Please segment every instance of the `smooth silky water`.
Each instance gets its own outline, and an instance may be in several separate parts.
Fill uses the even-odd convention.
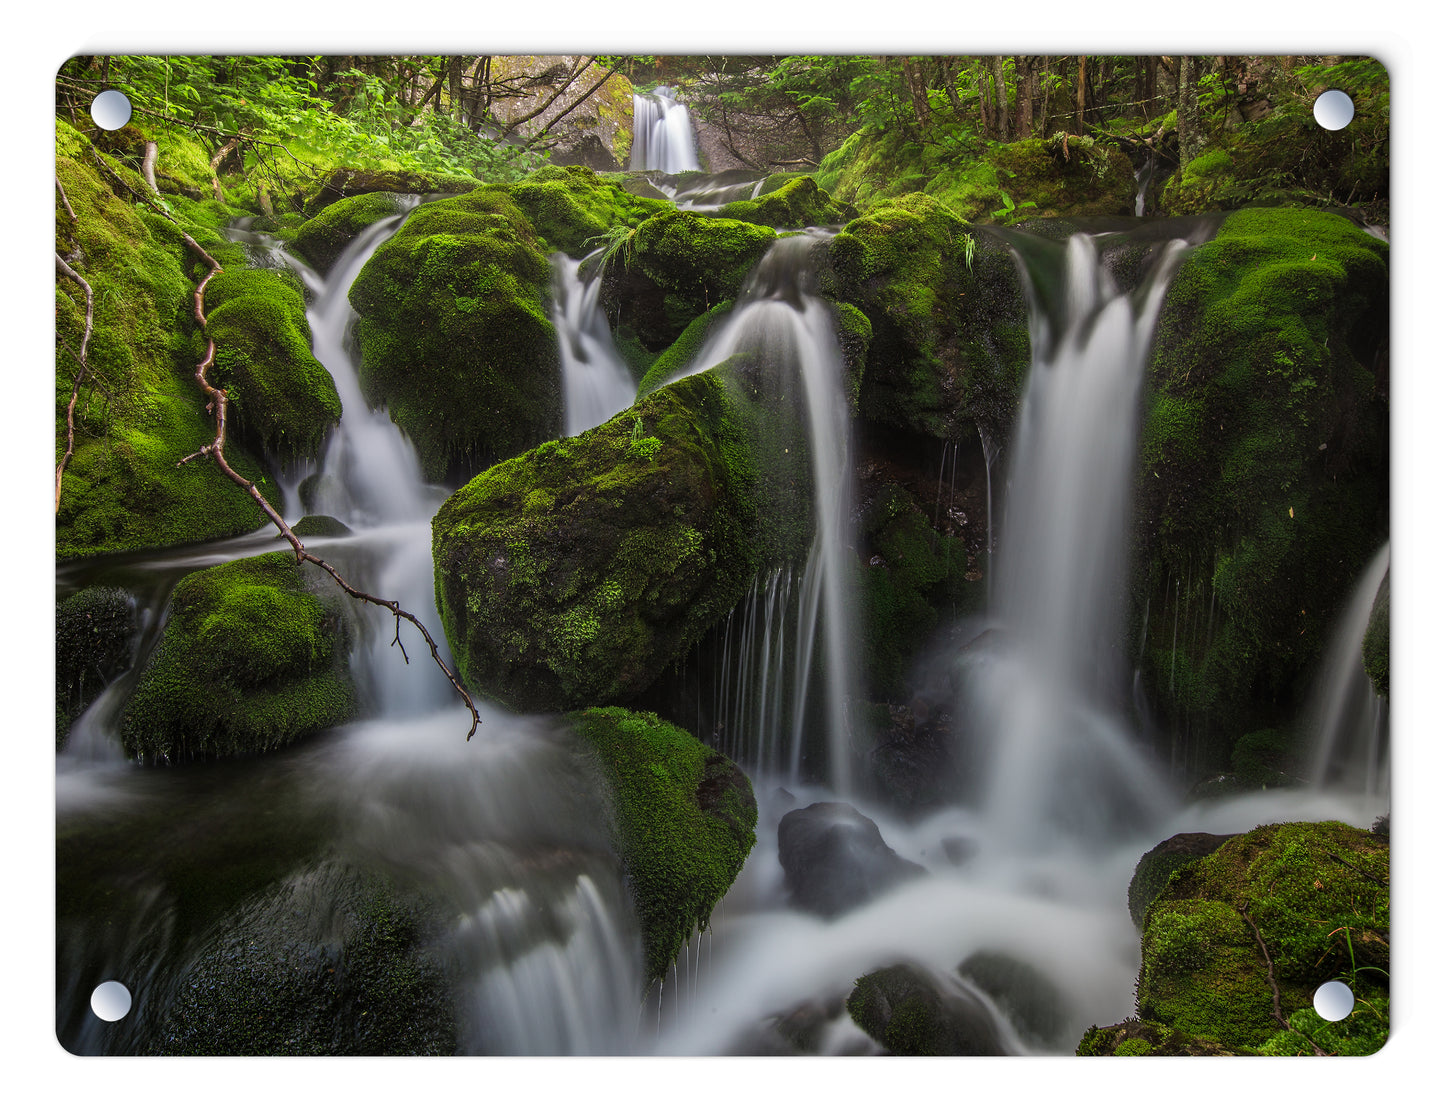
[[[267,866],[323,906],[332,898],[306,851],[325,840],[330,860],[380,873],[443,909],[447,925],[434,949],[456,978],[462,1050],[516,1054],[745,1053],[767,1047],[771,1023],[810,1004],[822,1008],[821,1053],[874,1053],[877,1048],[836,1008],[859,975],[910,960],[984,1017],[1003,1053],[1069,1053],[1083,1030],[1131,1015],[1139,945],[1122,898],[1139,855],[1162,838],[1186,830],[1238,831],[1266,821],[1336,818],[1363,826],[1388,809],[1379,740],[1332,742],[1330,752],[1367,751],[1376,771],[1364,790],[1339,784],[1341,757],[1320,757],[1331,783],[1183,807],[1130,722],[1128,664],[1117,653],[1137,400],[1156,313],[1183,245],[1164,245],[1139,291],[1114,290],[1088,237],[1053,252],[1059,298],[1031,292],[1035,362],[997,500],[998,451],[988,444],[990,542],[999,537],[985,636],[947,662],[961,680],[953,745],[981,770],[976,791],[918,821],[898,818],[866,790],[851,713],[858,699],[850,424],[833,321],[811,284],[811,258],[829,233],[813,230],[778,241],[687,372],[746,350],[797,382],[814,485],[813,544],[802,566],[768,570],[717,633],[725,647],[711,685],[718,730],[697,728],[750,772],[759,804],[758,844],[703,935],[690,940],[663,985],[643,986],[638,928],[608,838],[607,794],[554,719],[515,716],[482,702],[479,732],[467,743],[468,718],[417,637],[403,633],[411,663],[391,644],[395,623],[373,607],[353,665],[369,703],[364,719],[265,759],[186,768],[136,768],[121,757],[114,718],[135,677],[122,675],[81,718],[56,766],[60,904],[57,938],[58,1029],[65,1045],[85,1054],[141,1050],[217,931],[167,885],[178,853],[216,866],[297,841]],[[374,593],[399,599],[436,633],[428,522],[447,491],[423,482],[410,446],[385,414],[368,410],[357,386],[345,289],[399,219],[367,232],[323,281],[312,275],[314,349],[336,379],[345,414],[321,461],[320,505],[355,531],[312,547]],[[823,800],[849,800],[879,824],[885,843],[928,873],[828,921],[789,908],[778,857],[777,823],[790,810]],[[231,542],[63,566],[62,593],[96,580],[125,585],[140,597],[141,649],[154,642],[173,583],[193,569],[284,546],[269,529]],[[1054,1035],[1029,1035],[956,970],[982,953],[1011,956],[1043,975],[1059,992]],[[554,270],[558,333],[588,376],[612,359],[594,296],[567,259]],[[137,1021],[108,1027],[88,1014],[89,990],[111,977],[132,987]],[[1339,683],[1324,677],[1316,716],[1342,737],[1370,715],[1334,705]],[[590,410],[569,402],[568,431],[591,426],[627,404],[620,388]],[[1385,567],[1377,560],[1359,590],[1372,601]],[[804,756],[810,729],[827,743]],[[105,849],[117,830],[127,850]]]

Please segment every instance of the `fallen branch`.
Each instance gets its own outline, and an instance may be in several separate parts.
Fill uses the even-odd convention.
[[[1258,928],[1251,916],[1242,907],[1240,914],[1252,929],[1265,961],[1268,980],[1272,991],[1273,1014],[1282,1027],[1306,1039],[1314,1049],[1316,1056],[1329,1056],[1305,1034],[1294,1029],[1283,1015],[1280,1004],[1280,994],[1272,960],[1266,945]]]
[[[67,448],[56,470],[56,514],[59,512],[64,471],[73,455],[75,443],[74,416],[81,384],[88,370],[86,355],[89,340],[93,329],[94,297],[92,287],[57,253],[56,258],[57,272],[77,283],[86,293],[86,312],[85,327],[77,359],[79,367],[73,381],[71,396],[67,408]],[[61,194],[64,199],[63,188]]]
[[[292,547],[297,563],[308,562],[320,567],[351,597],[389,610],[396,617],[398,634],[393,643],[400,645],[400,620],[405,619],[421,633],[435,661],[468,708],[473,720],[466,739],[471,739],[481,721],[474,701],[442,658],[438,646],[424,625],[412,614],[402,609],[397,601],[382,599],[352,587],[333,566],[309,552],[280,515],[253,483],[234,470],[224,456],[228,402],[226,391],[209,383],[207,373],[216,358],[216,343],[208,335],[205,356],[196,367],[194,377],[209,399],[207,409],[215,419],[216,435],[211,442],[178,462],[177,468],[200,458],[210,458],[231,481],[246,491]],[[171,216],[145,196],[136,193],[101,159],[97,160],[129,191],[175,226],[183,242],[209,269],[196,288],[193,299],[194,317],[204,331],[208,325],[204,311],[205,288],[223,268]]]

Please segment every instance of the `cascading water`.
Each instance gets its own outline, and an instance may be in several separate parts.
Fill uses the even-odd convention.
[[[482,704],[479,733],[466,742],[468,721],[447,681],[402,626],[410,663],[392,643],[398,628],[387,612],[357,604],[356,615],[366,630],[352,662],[372,715],[262,763],[223,769],[140,770],[122,762],[104,782],[76,774],[58,787],[61,839],[97,850],[59,863],[59,883],[86,887],[96,875],[114,896],[113,930],[99,932],[63,914],[57,933],[58,1031],[64,1044],[79,1053],[153,1052],[185,1009],[190,982],[216,974],[215,938],[255,930],[254,950],[273,943],[268,924],[295,914],[316,925],[344,921],[355,867],[419,896],[445,926],[426,951],[453,975],[460,1046],[473,1053],[592,1054],[621,1052],[633,1045],[642,986],[638,929],[610,845],[605,789],[554,726]],[[366,407],[351,354],[348,289],[369,257],[402,222],[396,216],[363,232],[331,269],[309,314],[315,353],[335,380],[344,413],[308,495],[312,512],[332,514],[352,529],[348,536],[309,540],[307,546],[378,596],[397,599],[436,632],[429,521],[447,492],[424,482],[413,449],[386,414]],[[185,928],[188,895],[171,887],[177,831],[183,831],[187,859],[230,861],[238,852],[201,813],[229,814],[237,829],[253,829],[267,846],[296,844],[298,831],[329,828],[334,858],[316,863],[293,852],[268,851],[282,894],[214,908],[218,921]],[[260,534],[146,562],[168,587],[186,571],[280,546],[273,529]],[[109,1029],[88,1012],[89,988],[110,977],[130,984],[137,1018]],[[103,848],[114,825],[133,830],[144,860],[109,860]],[[117,685],[98,698],[78,736],[82,747],[119,702]],[[297,944],[283,935],[274,944],[287,952]]]
[[[630,165],[631,170],[659,170],[670,174],[699,170],[690,116],[685,106],[673,99],[671,88],[660,86],[650,93],[634,93],[634,134]]]
[[[813,479],[814,539],[797,589],[794,645],[782,653],[794,661],[786,768],[794,781],[801,776],[808,708],[814,695],[814,652],[822,652],[824,712],[822,725],[828,740],[828,765],[823,778],[839,793],[848,793],[854,776],[849,704],[855,690],[856,601],[850,588],[853,556],[849,531],[852,501],[848,436],[850,421],[833,318],[825,302],[810,289],[810,253],[830,236],[825,231],[811,230],[776,241],[748,279],[736,307],[710,338],[683,375],[709,368],[742,351],[755,355],[782,384],[801,382]],[[776,763],[782,739],[749,739],[750,724],[746,719],[729,726],[729,750],[741,756],[746,751],[767,752]],[[755,711],[760,729],[767,730],[780,720],[763,706]]]
[[[1387,703],[1374,692],[1364,667],[1362,646],[1374,606],[1390,568],[1389,544],[1385,544],[1366,567],[1350,599],[1346,603],[1318,679],[1305,726],[1316,743],[1311,782],[1320,788],[1350,788],[1380,802],[1381,808],[1388,809],[1389,765]]]
[[[1115,709],[1123,661],[1116,642],[1125,566],[1123,546],[1133,483],[1135,416],[1154,320],[1183,243],[1169,244],[1139,300],[1114,290],[1089,237],[1074,236],[1066,249],[1063,316],[1036,306],[1031,316],[1034,358],[1017,431],[995,586],[999,637],[971,660],[969,697],[979,736],[990,739],[983,783],[991,836],[1021,844],[1107,836],[1116,823],[1140,825],[1159,813],[1170,793],[1139,752]]]
[[[636,394],[636,382],[615,346],[605,315],[597,306],[603,277],[601,267],[587,280],[582,279],[579,262],[559,252],[553,256],[553,304],[551,318],[559,338],[565,435],[574,436],[601,424],[632,404]]]

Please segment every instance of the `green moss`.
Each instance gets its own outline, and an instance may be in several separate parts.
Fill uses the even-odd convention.
[[[980,423],[1001,435],[1011,426],[1029,363],[1026,308],[1012,260],[1002,245],[975,237],[958,217],[929,196],[913,194],[876,206],[846,226],[830,243],[832,274],[825,281],[823,293],[861,309],[871,326],[858,402],[860,415],[874,422],[947,440],[976,431]],[[971,267],[966,259],[969,242],[974,248]]]
[[[590,252],[595,245],[588,242],[619,226],[634,227],[645,219],[671,211],[671,205],[664,201],[645,198],[626,192],[589,169],[579,166],[548,166],[540,169],[522,181],[505,187],[507,193],[553,250],[578,258]]]
[[[299,280],[287,270],[225,270],[210,282],[206,291],[207,332],[217,345],[212,383],[227,390],[241,438],[285,463],[314,458],[329,430],[341,419],[341,403],[329,371],[313,356],[305,303]]]
[[[615,702],[642,692],[742,597],[757,570],[806,549],[809,514],[785,516],[779,508],[796,507],[791,487],[773,484],[757,465],[767,417],[739,385],[730,392],[718,371],[696,374],[655,392],[609,422],[577,437],[550,442],[479,475],[443,504],[432,524],[438,608],[460,671],[471,686],[517,709],[560,709]]]
[[[992,1030],[943,993],[928,974],[918,967],[902,964],[879,969],[858,979],[846,1002],[849,1015],[857,1025],[893,1055],[928,1056],[1000,1053]]]
[[[938,626],[941,608],[951,616],[956,608],[969,609],[981,601],[980,592],[967,578],[969,559],[963,539],[938,534],[904,488],[888,483],[864,508],[863,532],[865,564],[862,570],[862,610],[864,622],[864,668],[872,698],[896,701],[902,700],[905,666]]]
[[[427,477],[438,481],[449,473],[471,474],[493,460],[508,457],[555,435],[562,422],[557,343],[547,310],[550,268],[545,250],[522,211],[502,192],[481,188],[468,195],[418,206],[397,234],[381,246],[364,267],[350,291],[351,302],[360,315],[361,383],[371,405],[385,405],[416,446]]]
[[[94,329],[87,352],[88,373],[78,395],[75,454],[66,468],[56,526],[56,555],[63,559],[113,551],[142,549],[231,536],[255,530],[264,520],[257,505],[210,463],[201,460],[178,469],[177,463],[214,439],[203,396],[192,375],[199,356],[193,345],[192,295],[204,271],[183,244],[176,226],[113,191],[111,179],[96,166],[97,151],[65,121],[57,121],[57,175],[77,219],[73,220],[56,201],[56,249],[94,290]],[[78,285],[56,277],[56,462],[65,451],[65,422],[85,321],[85,297]],[[224,243],[219,231],[231,210],[174,197],[166,199],[193,237],[225,265],[245,257],[239,246]],[[270,499],[279,499],[279,491],[262,465],[237,444],[228,451],[228,460]],[[115,173],[132,173],[117,163]]]
[[[1285,786],[1302,782],[1297,754],[1298,743],[1288,733],[1275,729],[1266,729],[1245,735],[1236,742],[1232,752],[1232,770],[1238,783],[1251,788]]]
[[[735,303],[731,300],[726,300],[703,313],[688,325],[674,343],[654,360],[639,384],[638,395],[640,397],[650,393],[666,383],[675,375],[689,367],[704,345],[713,327],[727,316]]]
[[[303,201],[302,210],[308,218],[314,217],[341,199],[372,193],[413,194],[465,194],[480,185],[479,181],[468,176],[377,168],[339,168],[331,171],[317,188]]]
[[[1334,977],[1350,982],[1358,998],[1370,1000],[1378,1030],[1362,1015],[1359,1034],[1346,1034],[1341,1045],[1366,1054],[1383,1040],[1387,1007],[1389,952],[1389,845],[1384,839],[1339,823],[1297,823],[1261,827],[1225,841],[1217,850],[1177,869],[1148,910],[1144,924],[1138,993],[1139,1017],[1241,1052],[1257,1052],[1274,1042],[1272,1053],[1293,1053],[1295,1046],[1275,1014],[1275,992],[1283,1015],[1293,1016],[1310,1007],[1315,986]]]
[[[297,565],[291,553],[273,553],[213,567],[184,577],[173,591],[164,634],[122,716],[121,738],[129,754],[147,760],[236,755],[275,749],[352,716],[356,700],[345,657],[353,633],[343,598],[325,574],[310,565]]]
[[[385,192],[371,192],[341,199],[329,205],[299,227],[295,235],[295,246],[319,272],[325,274],[351,241],[362,231],[381,220],[405,211],[405,205],[400,194]]]
[[[692,735],[652,715],[613,707],[589,709],[567,717],[598,758],[613,789],[616,806],[616,835],[629,886],[642,926],[645,976],[650,980],[664,978],[679,949],[695,931],[707,930],[711,912],[740,871],[754,843],[757,808],[749,780],[730,760],[697,741]]]
[[[717,213],[719,218],[740,220],[776,229],[783,228],[792,229],[841,223],[857,213],[848,206],[839,205],[809,177],[795,177],[781,186],[754,199],[735,201],[721,207]]]
[[[1136,607],[1149,615],[1144,672],[1152,703],[1177,724],[1186,720],[1221,762],[1234,738],[1277,723],[1270,708],[1289,703],[1324,651],[1333,614],[1387,530],[1387,416],[1379,361],[1385,339],[1388,246],[1337,216],[1305,210],[1246,210],[1226,219],[1215,239],[1194,250],[1177,274],[1163,308],[1149,370],[1139,474],[1136,563],[1143,570]],[[1181,639],[1171,637],[1176,618],[1202,614],[1209,621],[1180,621]]]
[[[62,747],[71,723],[118,674],[130,666],[132,640],[136,631],[135,600],[119,588],[93,586],[78,591],[56,605],[56,699],[57,749]]]

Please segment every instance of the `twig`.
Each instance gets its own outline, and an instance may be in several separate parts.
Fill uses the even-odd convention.
[[[1388,883],[1373,875],[1367,871],[1357,866],[1331,852],[1327,854],[1331,859],[1359,873],[1366,878],[1383,887],[1388,888]]]
[[[78,222],[78,219],[68,200],[66,193],[60,180],[56,177],[55,181],[57,190],[59,193],[62,204],[67,214],[73,222]]]
[[[56,470],[56,513],[59,513],[64,471],[75,451],[74,417],[80,386],[88,370],[86,351],[93,328],[94,297],[92,287],[57,253],[56,258],[57,271],[75,282],[84,290],[86,298],[86,316],[85,327],[78,356],[79,368],[73,381],[72,392],[67,408],[67,448]]]
[[[177,467],[208,456],[231,481],[245,490],[293,548],[298,563],[308,562],[322,568],[349,596],[390,610],[398,621],[405,619],[417,628],[430,648],[431,655],[469,710],[472,721],[466,740],[472,739],[481,721],[474,701],[442,658],[438,646],[424,625],[412,614],[402,609],[397,601],[382,599],[352,587],[335,568],[310,552],[256,486],[233,469],[224,456],[228,399],[225,390],[211,385],[206,374],[214,362],[216,351],[215,339],[208,337],[206,351],[193,376],[210,400],[207,407],[215,419],[216,435],[212,442],[178,462]],[[210,269],[196,287],[193,299],[194,316],[204,331],[207,325],[204,309],[205,288],[223,268],[172,217],[148,198],[136,192],[107,166],[107,170],[128,190],[174,225],[183,241]]]
[[[1280,994],[1274,971],[1272,959],[1260,931],[1252,918],[1243,907],[1239,912],[1252,929],[1265,960],[1268,980],[1272,991],[1272,1003],[1274,1016],[1283,1028],[1304,1037],[1314,1049],[1316,1056],[1329,1056],[1303,1032],[1295,1031],[1284,1016],[1280,1004]]]

